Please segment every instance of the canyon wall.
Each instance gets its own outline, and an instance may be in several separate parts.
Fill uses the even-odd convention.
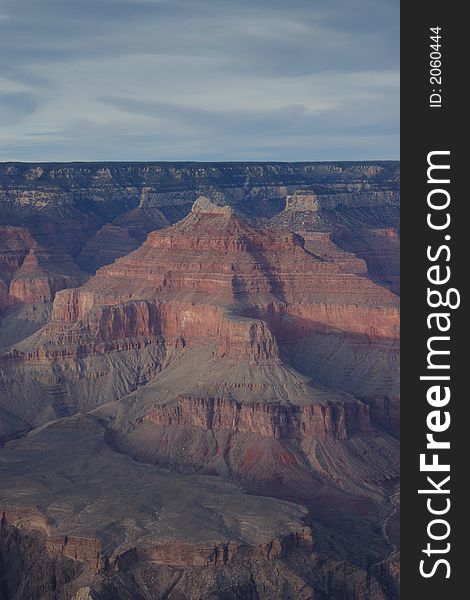
[[[399,579],[397,522],[399,450],[399,164],[392,162],[352,163],[140,163],[0,164],[0,508],[0,599],[87,600],[223,599],[304,600],[397,600]]]
[[[224,430],[243,433],[252,433],[276,439],[287,439],[301,442],[307,439],[346,439],[355,434],[369,434],[371,429],[367,406],[359,402],[318,404],[303,406],[258,403],[254,402],[242,404],[230,399],[181,396],[173,403],[159,406],[152,409],[146,417],[149,422],[162,427],[178,427],[193,426],[208,430]]]
[[[49,248],[60,248],[76,258],[83,269],[92,271],[141,243],[148,232],[179,220],[187,214],[198,197],[203,194],[219,205],[228,205],[253,218],[268,218],[283,209],[286,196],[301,188],[315,187],[323,195],[340,193],[349,198],[354,191],[354,203],[365,204],[375,202],[398,205],[399,164],[395,162],[359,163],[102,163],[36,164],[8,163],[0,164],[0,223],[29,227],[37,242]],[[385,226],[391,219],[383,212],[382,222],[373,217],[377,226]],[[121,239],[122,251],[117,248],[115,238]]]

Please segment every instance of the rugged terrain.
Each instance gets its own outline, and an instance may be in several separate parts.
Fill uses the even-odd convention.
[[[1,513],[0,599],[80,600],[217,598],[391,600],[398,596],[398,468],[399,210],[397,163],[207,164],[116,164],[0,165],[0,317],[0,440]]]

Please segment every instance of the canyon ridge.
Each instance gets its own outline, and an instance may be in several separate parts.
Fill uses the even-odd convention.
[[[399,592],[399,162],[353,163],[2,163],[0,167],[0,600],[398,600]]]

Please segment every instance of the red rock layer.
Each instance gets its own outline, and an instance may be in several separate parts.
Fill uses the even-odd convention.
[[[287,556],[294,551],[300,549],[311,551],[313,544],[312,533],[310,529],[306,527],[297,532],[288,534],[265,544],[255,546],[233,542],[217,545],[207,548],[201,548],[191,544],[174,543],[158,544],[146,554],[147,559],[154,564],[164,564],[176,566],[194,566],[198,567],[236,564],[252,560],[277,560]]]
[[[329,232],[300,231],[299,233],[303,237],[305,249],[321,259],[334,263],[340,266],[345,272],[352,273],[359,275],[366,275],[368,271],[366,261],[351,252],[347,252],[335,244],[332,238],[333,234]]]
[[[68,287],[80,285],[86,278],[74,263],[70,256],[60,251],[48,252],[38,244],[26,229],[13,227],[0,227],[0,300],[4,306],[20,303],[29,303],[51,302],[58,290]]]
[[[122,215],[109,224],[105,224],[83,247],[77,259],[77,263],[86,271],[91,272],[104,265],[112,263],[116,259],[129,253],[140,245],[146,238],[149,232],[168,226],[168,222],[158,210],[147,211],[137,208]]]
[[[41,331],[34,349],[26,353],[13,350],[3,356],[3,360],[13,359],[32,360],[52,360],[63,357],[74,357],[96,352],[100,353],[116,350],[139,349],[164,339],[167,347],[182,347],[207,342],[214,344],[216,355],[248,360],[255,363],[266,360],[278,359],[278,345],[267,324],[261,320],[230,315],[213,305],[171,302],[161,303],[143,301],[129,302],[112,306],[98,306],[85,313],[83,319],[77,320],[77,315],[87,301],[87,297],[78,290],[70,290],[70,295],[61,295],[54,306],[53,319]]]
[[[295,440],[300,442],[306,439],[346,439],[355,434],[367,434],[371,432],[368,407],[360,402],[334,402],[301,406],[260,403],[240,403],[230,399],[181,396],[172,404],[158,405],[144,419],[158,426],[169,427],[194,426],[207,430],[225,430],[235,433],[255,433],[266,437]]]
[[[277,357],[277,346],[272,331],[283,339],[297,338],[325,328],[375,337],[396,337],[398,333],[398,304],[395,296],[366,278],[345,272],[340,266],[316,257],[304,249],[304,241],[300,236],[253,229],[238,219],[228,207],[217,207],[205,199],[199,199],[189,216],[173,227],[151,233],[145,243],[134,252],[99,270],[95,276],[81,288],[61,291],[55,299],[51,322],[43,332],[54,347],[54,336],[59,336],[63,342],[87,347],[88,342],[103,343],[126,338],[143,338],[157,335],[186,344],[215,341],[220,353],[260,360]]]
[[[105,565],[105,561],[103,556],[100,542],[95,539],[59,535],[54,531],[54,527],[49,523],[44,515],[38,509],[23,507],[7,507],[1,508],[1,527],[4,528],[8,526],[27,531],[38,531],[45,535],[46,550],[52,554],[64,556],[74,560],[86,563],[96,571],[101,570]]]
[[[361,257],[367,264],[369,273],[378,280],[381,280],[388,284],[394,293],[399,293],[400,289],[400,237],[397,228],[384,228],[382,229],[361,229],[352,231],[347,229],[342,229],[335,234],[335,239],[339,245]]]
[[[39,510],[23,507],[4,507],[1,512],[1,528],[14,527],[20,530],[41,532],[45,537],[45,550],[53,556],[64,556],[83,563],[94,572],[102,571],[110,562],[114,563],[119,571],[138,561],[146,563],[161,564],[184,567],[197,566],[211,566],[235,564],[248,560],[278,560],[292,552],[300,549],[310,552],[313,548],[312,530],[307,527],[300,527],[297,531],[286,534],[269,542],[256,545],[239,542],[220,543],[206,547],[182,541],[165,541],[159,542],[151,541],[143,547],[130,549],[114,556],[103,555],[102,545],[97,539],[72,536],[59,535]]]

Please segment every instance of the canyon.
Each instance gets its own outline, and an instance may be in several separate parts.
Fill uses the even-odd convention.
[[[1,600],[229,599],[397,600],[399,580],[398,490],[399,460],[399,164],[392,162],[359,163],[140,163],[0,164],[0,513],[0,596]]]

